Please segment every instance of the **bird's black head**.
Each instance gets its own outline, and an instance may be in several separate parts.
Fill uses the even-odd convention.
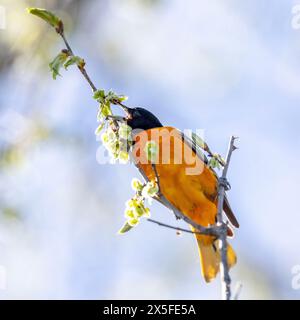
[[[126,118],[127,123],[133,130],[135,129],[139,129],[146,130],[163,126],[159,120],[152,113],[145,109],[140,107],[135,107],[137,108],[126,108],[127,117]]]

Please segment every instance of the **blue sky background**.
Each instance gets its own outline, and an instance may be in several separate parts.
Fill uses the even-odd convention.
[[[1,153],[0,182],[0,263],[7,271],[6,290],[0,290],[0,298],[143,299],[216,299],[220,297],[219,279],[208,285],[201,279],[196,245],[192,236],[185,234],[179,237],[173,232],[145,222],[124,237],[116,234],[123,222],[124,203],[132,194],[130,180],[139,174],[132,165],[99,165],[96,160],[97,142],[95,136],[97,104],[91,98],[90,90],[79,72],[72,67],[54,82],[48,70],[48,62],[64,46],[54,32],[41,21],[26,14],[25,7],[38,6],[56,10],[64,19],[68,36],[75,52],[86,59],[88,72],[97,85],[129,96],[129,105],[146,107],[158,116],[162,123],[180,128],[204,129],[206,140],[214,151],[225,154],[230,134],[240,136],[239,150],[234,153],[228,177],[232,186],[229,197],[241,226],[232,242],[238,256],[238,263],[231,273],[234,286],[239,280],[244,285],[240,299],[300,299],[300,291],[292,288],[292,266],[300,264],[299,209],[297,204],[300,177],[299,168],[300,30],[292,29],[292,8],[298,1],[234,0],[189,1],[172,0],[6,1],[0,3],[6,10],[6,29],[0,31],[0,143]],[[162,206],[154,203],[151,214],[155,219],[176,224],[172,214]]]

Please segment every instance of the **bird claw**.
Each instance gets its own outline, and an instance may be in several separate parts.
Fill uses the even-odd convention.
[[[231,185],[230,184],[226,178],[221,178],[223,177],[219,178],[219,185],[225,187],[223,188],[227,191],[231,189]]]

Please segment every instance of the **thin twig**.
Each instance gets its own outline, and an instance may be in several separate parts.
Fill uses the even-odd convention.
[[[77,65],[78,68],[84,77],[87,81],[91,88],[93,92],[97,92],[97,88],[94,84],[87,72],[84,66],[81,66]],[[61,28],[56,30],[57,32],[62,38],[68,51],[71,56],[75,56],[75,55],[68,41],[65,36],[63,28]],[[127,110],[127,106],[125,105],[121,102],[117,100],[111,101],[113,104],[121,106],[125,111]]]
[[[78,68],[89,84],[92,89],[93,92],[97,91],[97,89],[93,82],[92,81],[87,73],[86,69],[84,67],[80,66],[78,66]],[[71,55],[72,56],[74,56],[74,53],[69,44],[64,34],[63,28],[62,30],[58,30],[57,32],[62,38],[65,44],[67,49]]]
[[[62,38],[66,46],[66,47],[72,56],[74,56],[73,50],[71,48],[64,34],[64,32],[65,31],[61,30],[59,31],[58,32],[58,33]]]
[[[228,185],[227,178],[226,178],[229,165],[232,153],[236,148],[234,144],[236,137],[232,136],[230,140],[229,146],[221,178],[219,179],[218,192],[218,203],[217,220],[217,224],[220,228],[219,241],[220,245],[221,257],[220,269],[222,290],[222,298],[225,300],[230,300],[231,296],[231,289],[230,285],[231,283],[231,279],[229,273],[229,268],[227,256],[227,226],[223,220],[223,206],[225,194],[226,189]]]
[[[170,225],[153,219],[149,218],[146,220],[150,222],[158,225],[164,227],[178,231],[179,231],[192,234],[203,234],[203,233],[198,231],[194,231],[187,229]]]
[[[111,115],[107,115],[106,117],[106,121],[108,119],[121,122],[125,122],[126,120],[124,117],[120,116]]]

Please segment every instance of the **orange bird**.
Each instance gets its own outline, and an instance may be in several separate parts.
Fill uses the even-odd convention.
[[[207,159],[203,154],[199,152],[193,140],[186,137],[183,133],[176,129],[171,127],[164,127],[161,123],[152,113],[145,109],[141,108],[133,108],[123,107],[127,115],[125,119],[127,123],[133,130],[133,136],[134,144],[132,152],[135,164],[141,172],[143,176],[150,180],[159,182],[160,192],[173,206],[196,223],[205,227],[215,224],[217,212],[217,196],[218,178],[216,174],[207,164]],[[219,270],[220,262],[220,253],[217,241],[213,236],[195,234],[199,250],[202,274],[206,282],[209,282],[215,278]],[[154,169],[153,162],[149,161],[145,149],[150,141],[155,144],[158,148],[157,156]],[[224,211],[230,222],[234,226],[238,228],[239,225],[231,209],[226,197],[225,196],[224,207]],[[227,254],[229,267],[232,267],[236,262],[236,255],[229,243]],[[228,235],[233,236],[232,230],[228,226]]]

